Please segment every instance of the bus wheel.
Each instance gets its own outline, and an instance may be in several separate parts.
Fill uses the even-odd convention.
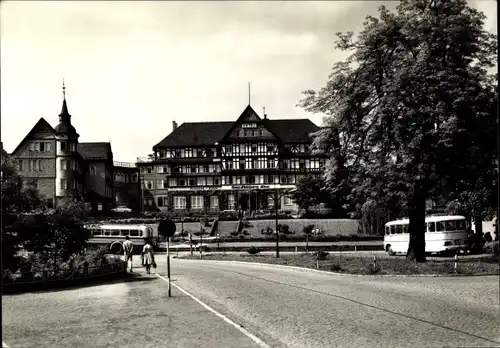
[[[391,245],[387,245],[386,247],[386,251],[390,256],[394,256],[395,254],[395,253],[392,248]]]
[[[111,253],[116,254],[122,254],[123,252],[123,248],[121,243],[118,242],[111,244],[110,249]]]

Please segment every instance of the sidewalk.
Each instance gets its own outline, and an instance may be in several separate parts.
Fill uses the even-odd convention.
[[[24,347],[104,347],[201,347],[258,348],[252,340],[172,285],[172,297],[168,297],[167,283],[154,274],[148,275],[140,265],[140,258],[135,258],[137,279],[126,282],[119,281],[108,284],[78,288],[61,291],[30,293],[13,296],[3,296],[3,342],[11,348]],[[155,271],[166,277],[166,264],[162,262]],[[176,283],[174,271],[171,282]]]

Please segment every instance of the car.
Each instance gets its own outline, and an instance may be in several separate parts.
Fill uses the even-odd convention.
[[[113,212],[132,212],[132,209],[129,208],[125,206],[119,206],[117,207],[112,209]]]

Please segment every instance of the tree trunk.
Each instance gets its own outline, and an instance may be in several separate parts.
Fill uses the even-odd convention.
[[[425,231],[426,233],[425,218],[426,211],[425,198],[423,195],[416,195],[409,205],[409,245],[406,258],[408,260],[419,262],[426,262],[425,247]]]
[[[474,221],[475,233],[478,234],[483,235],[483,228],[482,223],[483,217],[481,216],[474,216]]]

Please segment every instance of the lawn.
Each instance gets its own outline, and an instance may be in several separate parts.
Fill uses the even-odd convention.
[[[376,256],[374,264],[374,256],[355,254],[327,254],[324,260],[319,260],[318,265],[320,270],[349,274],[374,275],[431,275],[435,274],[442,275],[499,275],[499,262],[498,255],[493,255],[486,257],[473,259],[459,258],[456,272],[454,268],[454,260],[447,259],[439,260],[432,259],[420,264],[407,261],[401,257],[396,257]],[[212,254],[204,255],[203,258],[207,260],[218,260],[252,262],[295,266],[316,269],[317,265],[316,254],[312,253],[282,254],[279,259],[272,255],[251,255],[245,252],[240,254]],[[199,256],[187,256],[182,258],[191,259],[199,259]]]

